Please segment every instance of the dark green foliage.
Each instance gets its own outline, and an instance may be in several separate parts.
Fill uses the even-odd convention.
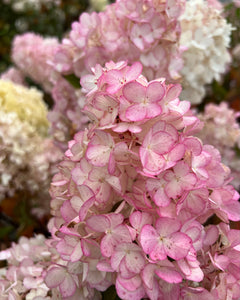
[[[59,6],[49,3],[46,5],[41,5],[40,11],[34,9],[30,6],[25,6],[25,11],[14,11],[11,4],[4,4],[4,0],[0,0],[0,73],[4,72],[8,68],[11,63],[11,59],[10,54],[12,41],[15,35],[24,33],[25,32],[32,32],[41,34],[45,37],[50,36],[58,37],[60,39],[71,29],[71,23],[75,20],[77,20],[80,14],[88,8],[88,0],[61,0],[61,5]]]

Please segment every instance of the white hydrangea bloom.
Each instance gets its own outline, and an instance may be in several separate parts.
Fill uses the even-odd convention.
[[[220,81],[220,75],[225,72],[228,63],[232,60],[227,49],[229,47],[231,31],[234,29],[223,17],[220,10],[203,0],[192,0],[186,2],[186,8],[184,13],[181,17],[181,27],[182,31],[180,43],[186,50],[183,54],[184,66],[181,72],[183,83],[183,91],[181,97],[189,100],[194,104],[200,103],[205,94],[205,85],[210,83],[215,79]]]

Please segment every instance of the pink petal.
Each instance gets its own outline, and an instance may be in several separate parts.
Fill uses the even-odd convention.
[[[140,232],[143,226],[147,224],[151,224],[152,222],[152,217],[149,213],[143,212],[143,213],[139,211],[134,211],[130,216],[129,221],[130,219],[130,224],[139,232]]]
[[[161,131],[152,136],[150,144],[151,149],[155,152],[160,155],[165,153],[169,151],[175,141],[173,137],[169,134],[167,132]],[[143,143],[144,145],[144,142]]]
[[[136,289],[132,291],[130,291],[126,289],[122,286],[118,280],[116,282],[116,287],[117,293],[121,300],[122,299],[140,300],[145,297],[145,291],[143,286],[140,286]]]
[[[114,250],[118,243],[112,236],[111,234],[106,234],[102,239],[100,246],[102,255],[105,257],[111,257],[114,252]]]
[[[165,93],[165,89],[163,85],[159,82],[152,82],[148,85],[146,93],[146,97],[149,98],[149,101],[152,102],[160,101],[163,97]]]
[[[84,220],[87,215],[87,212],[88,214],[90,208],[94,205],[95,201],[95,197],[93,197],[91,198],[85,202],[84,202],[79,211],[79,219],[80,221],[84,221]]]
[[[126,279],[119,276],[118,276],[117,280],[126,290],[130,291],[134,291],[141,286],[142,281],[141,280],[140,276],[135,276],[129,279],[129,278]]]
[[[178,97],[180,94],[182,90],[181,86],[179,85],[181,84],[175,84],[173,85],[168,89],[166,97],[168,102],[173,100],[177,98],[178,98]]]
[[[125,256],[126,253],[123,251],[118,251],[116,248],[116,252],[115,250],[111,258],[111,265],[114,270],[117,270],[122,260]]]
[[[92,216],[86,220],[86,225],[93,230],[97,232],[105,232],[105,230],[111,227],[110,222],[110,221],[106,216],[102,215],[95,215],[93,216]]]
[[[61,283],[59,288],[62,296],[65,297],[69,297],[73,295],[75,293],[76,289],[76,284],[71,275],[67,274],[66,275],[64,281]]]
[[[142,103],[145,98],[146,91],[146,87],[137,82],[130,82],[126,84],[123,89],[123,94],[126,99],[131,102]]]
[[[164,189],[159,188],[156,193],[155,193],[153,198],[156,205],[161,207],[165,207],[169,205],[171,200],[170,199],[165,193]]]
[[[134,80],[139,77],[139,76],[142,72],[142,64],[139,62],[135,62],[128,70],[126,74],[126,78],[128,82],[129,81]]]
[[[60,209],[61,213],[61,214],[63,218],[66,222],[69,222],[77,216],[77,214],[75,210],[73,209],[71,204],[69,200],[65,201],[64,202]]]
[[[55,288],[61,284],[64,280],[66,275],[66,272],[64,268],[54,267],[52,267],[47,273],[47,274],[44,279],[46,284],[49,288]]]
[[[147,264],[144,268],[142,272],[142,278],[144,282],[145,285],[150,289],[152,289],[154,284],[154,282],[155,270],[157,269],[157,265],[155,264],[149,264],[151,263]]]
[[[73,262],[79,261],[83,254],[81,244],[82,243],[78,242],[73,251],[70,257],[70,260]]]
[[[157,104],[153,103],[149,103],[147,106],[147,109],[146,118],[151,119],[149,118],[153,118],[160,115],[162,111],[161,107]]]
[[[155,273],[162,279],[170,283],[178,283],[182,282],[182,276],[178,272],[173,269],[161,266],[160,268],[155,270]]]
[[[187,255],[192,244],[192,240],[186,235],[180,232],[176,232],[171,235],[171,237],[163,244],[167,246],[165,248],[167,255],[176,260],[182,259],[183,258]]]
[[[134,249],[131,249],[130,253],[126,255],[125,262],[126,262],[126,266],[128,269],[130,271],[137,274],[142,270],[145,264],[145,260],[142,254],[142,252],[141,248],[134,244],[132,244],[133,248]]]
[[[137,105],[133,105],[127,108],[126,113],[126,118],[127,118],[131,121],[141,121],[145,118],[147,113],[147,109],[145,105],[141,104],[135,104]]]
[[[181,223],[177,220],[165,217],[160,217],[162,218],[158,218],[156,222],[156,231],[163,236],[167,236],[177,231],[181,228]]]
[[[143,249],[145,253],[150,255],[151,259],[156,260],[163,260],[167,257],[163,244],[159,239],[159,236],[156,231],[153,227],[149,225],[144,225],[146,226],[143,226],[140,236],[140,242]]]
[[[237,201],[233,202],[233,201],[231,202],[225,206],[224,205],[223,211],[227,213],[228,217],[231,221],[240,221],[240,203]]]
[[[110,150],[109,146],[99,145],[90,145],[89,143],[89,146],[86,152],[86,157],[90,160],[93,165],[98,166],[103,166],[107,164],[109,160]]]

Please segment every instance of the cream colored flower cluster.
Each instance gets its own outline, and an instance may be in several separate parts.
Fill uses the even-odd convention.
[[[0,107],[2,112],[7,113],[15,113],[19,121],[26,123],[31,130],[32,131],[36,131],[37,135],[46,136],[48,131],[49,124],[47,118],[47,108],[42,99],[43,96],[41,92],[34,88],[28,89],[20,85],[12,83],[11,81],[5,80],[0,80]]]
[[[184,66],[181,72],[183,80],[182,84],[184,89],[183,88],[182,98],[190,100],[194,104],[200,103],[205,94],[205,85],[210,83],[215,79],[220,81],[220,75],[225,72],[227,65],[231,60],[230,55],[227,49],[229,45],[231,32],[233,28],[221,14],[221,11],[204,0],[192,0],[186,2],[186,8],[184,13],[181,17],[181,28],[182,32],[180,42],[181,46],[187,50],[183,54]]]
[[[60,155],[53,145],[51,140],[47,138],[48,125],[47,116],[47,109],[43,101],[41,93],[35,89],[28,89],[22,86],[13,83],[9,81],[0,80],[0,200],[6,197],[10,197],[20,192],[27,194],[31,199],[38,198],[37,194],[41,193],[42,197],[46,197],[47,192],[52,174],[52,165],[58,160]]]

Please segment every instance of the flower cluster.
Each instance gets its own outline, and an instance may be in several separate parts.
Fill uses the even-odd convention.
[[[37,196],[38,205],[48,207],[48,200],[47,192],[49,187],[50,179],[53,174],[53,165],[60,159],[61,155],[59,151],[53,144],[51,139],[47,138],[48,122],[46,117],[47,113],[46,107],[42,99],[42,94],[35,89],[28,89],[24,87],[5,80],[0,80],[0,174],[0,200],[6,197],[12,196],[20,191],[24,191],[36,196],[36,193],[41,193],[41,199],[45,200],[40,202]],[[33,196],[32,200],[36,199]]]
[[[75,90],[71,86],[63,77],[70,74],[74,74],[78,78],[90,72],[92,67],[99,63],[103,64],[110,60],[126,59],[131,63],[139,60],[143,65],[143,73],[150,79],[162,76],[172,81],[179,77],[179,71],[182,67],[181,60],[181,50],[179,46],[179,42],[180,28],[178,18],[184,7],[185,0],[172,1],[168,0],[160,1],[148,0],[150,1],[138,0],[122,0],[107,6],[104,12],[83,13],[80,17],[78,22],[74,22],[68,38],[63,39],[56,52],[53,59],[52,64],[56,72],[52,78],[54,84],[54,88],[52,93],[55,104],[53,111],[50,116],[50,121],[52,124],[52,134],[62,147],[66,146],[68,139],[72,138],[71,133],[75,133],[85,127],[88,120],[80,112],[83,104],[82,100],[82,96],[79,89]]]
[[[162,76],[169,79],[175,79],[178,75],[178,71],[181,67],[181,51],[178,44],[179,40],[180,31],[178,18],[184,8],[185,0],[169,1],[171,0],[158,1],[150,0],[146,1],[142,0],[119,0],[112,4],[107,6],[106,11],[98,13],[84,13],[80,16],[79,21],[72,24],[72,29],[69,34],[69,40],[65,40],[59,50],[57,57],[58,61],[57,68],[59,70],[64,72],[71,71],[77,76],[81,76],[98,62],[104,63],[111,59],[117,61],[125,57],[129,62],[140,61],[143,65],[143,73],[150,79]],[[60,69],[60,63],[63,67]]]
[[[227,104],[228,103],[223,102],[219,105],[213,104],[206,105],[203,113],[198,114],[199,119],[204,122],[204,128],[196,135],[205,143],[210,144],[217,148],[220,152],[224,163],[231,168],[232,173],[231,173],[234,178],[232,182],[236,189],[239,189],[240,171],[240,163],[238,153],[240,146],[240,128],[237,119],[239,117],[240,113],[236,113],[233,109],[230,109]]]
[[[0,252],[0,260],[6,260],[8,263],[8,268],[0,268],[0,286],[1,300],[18,299],[22,299],[31,300],[35,299],[42,300],[48,300],[53,298],[49,297],[48,296],[49,289],[44,282],[44,273],[49,265],[54,261],[57,261],[58,257],[56,252],[50,252],[47,245],[45,245],[45,239],[43,235],[37,235],[36,237],[28,239],[25,237],[21,237],[18,244],[13,243],[11,248]],[[57,299],[56,297],[52,299]]]
[[[212,1],[198,0],[194,0],[192,1],[187,1],[184,13],[180,18],[181,22],[181,33],[180,44],[186,48],[186,50],[183,54],[183,67],[181,72],[183,83],[183,90],[182,97],[188,99],[194,104],[199,104],[205,94],[205,85],[211,83],[214,79],[218,81],[220,80],[220,75],[224,73],[228,64],[231,60],[230,55],[227,49],[230,45],[230,35],[233,28],[221,14],[221,12],[216,5],[211,5]]]
[[[48,113],[48,118],[51,124],[50,132],[54,139],[56,145],[61,149],[66,150],[67,145],[67,141],[69,141],[77,131],[81,130],[87,126],[89,119],[82,111],[84,104],[84,96],[79,88],[74,88],[67,80],[62,77],[57,75],[57,79],[52,90],[52,97],[54,101],[54,106],[52,110]]]
[[[230,299],[240,299],[239,270],[240,232],[229,228],[228,221],[240,221],[240,204],[238,200],[239,195],[229,183],[229,169],[222,163],[219,151],[210,145],[203,145],[201,141],[191,134],[199,127],[200,121],[189,110],[190,102],[178,100],[182,87],[177,84],[166,84],[164,78],[148,82],[142,74],[142,66],[138,61],[130,66],[124,61],[118,63],[108,62],[103,68],[99,65],[92,69],[92,74],[81,77],[81,84],[86,93],[85,111],[92,121],[88,128],[76,134],[65,154],[65,158],[59,165],[59,173],[54,176],[51,189],[51,208],[53,216],[49,224],[49,229],[52,235],[51,245],[56,248],[65,264],[52,264],[45,275],[45,283],[54,292],[59,292],[63,299],[101,299],[100,291],[105,291],[110,285],[115,285],[118,296],[122,299],[139,300],[147,297],[152,300],[163,299],[225,299],[227,294]],[[212,215],[219,219],[217,225],[206,222]]]
[[[9,67],[3,74],[2,72],[0,78],[3,80],[8,80],[20,85],[26,85],[25,80],[25,76],[21,71],[14,67]]]
[[[48,92],[50,92],[52,88],[52,84],[49,79],[53,70],[53,68],[50,63],[58,46],[58,40],[55,38],[45,38],[45,39],[38,35],[33,33],[25,33],[25,34],[17,36],[14,39],[12,47],[12,60],[22,72],[24,75],[29,77],[37,83],[41,85]]]

